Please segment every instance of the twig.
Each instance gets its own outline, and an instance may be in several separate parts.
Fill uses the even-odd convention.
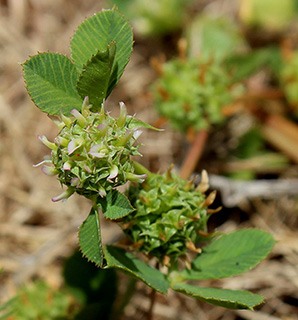
[[[188,179],[194,171],[199,160],[201,156],[206,142],[208,137],[208,131],[206,130],[201,130],[197,132],[195,139],[188,152],[180,171],[180,177],[184,179]]]
[[[284,153],[294,161],[298,164],[298,126],[294,123],[278,115],[269,115],[265,123],[262,128],[262,132],[266,140]]]
[[[236,206],[243,201],[248,199],[255,198],[276,198],[276,196],[291,195],[298,196],[298,179],[257,180],[249,181],[245,181],[235,180],[228,178],[216,175],[209,175],[209,181],[210,187],[221,191],[223,204],[227,207],[232,207]]]

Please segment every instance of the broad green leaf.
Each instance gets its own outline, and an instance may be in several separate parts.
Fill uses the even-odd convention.
[[[83,100],[88,95],[90,103],[93,105],[93,108],[99,109],[102,103],[106,97],[113,63],[115,55],[116,49],[116,45],[114,41],[107,47],[106,51],[100,51],[89,60],[85,66],[81,74],[77,83],[77,90]]]
[[[123,15],[116,9],[104,10],[85,20],[77,29],[71,42],[71,46],[72,58],[79,72],[82,72],[83,69],[88,60],[99,51],[105,51],[107,47],[112,41],[116,42],[117,49],[107,91],[107,97],[118,82],[129,60],[132,51],[133,41],[133,36],[131,27]]]
[[[191,285],[184,283],[174,285],[173,290],[183,293],[196,298],[200,300],[214,305],[223,307],[231,309],[248,309],[253,310],[254,307],[262,303],[264,299],[263,297],[257,294],[254,294],[248,291],[234,290],[223,289],[215,288],[199,287]]]
[[[101,266],[103,261],[103,251],[101,239],[100,221],[97,209],[93,207],[90,212],[87,218],[80,227],[79,234],[79,244],[83,255],[90,261],[95,263],[96,265]]]
[[[23,64],[24,72],[24,76],[27,86],[28,92],[36,106],[42,110],[42,111],[51,115],[60,114],[60,108],[64,115],[65,114],[69,114],[72,109],[80,109],[82,104],[82,100],[76,91],[75,85],[78,77],[78,74],[75,66],[66,56],[56,53],[40,53],[32,57]]]
[[[103,213],[105,217],[105,218],[113,220],[122,218],[126,216],[130,213],[135,210],[131,205],[129,201],[125,195],[116,190],[112,190],[107,193],[107,196],[104,198],[99,198],[98,200],[98,204]]]
[[[120,248],[113,246],[104,246],[104,253],[107,264],[106,268],[117,268],[142,281],[152,288],[162,293],[166,294],[169,287],[169,282],[164,274],[157,270],[151,267],[146,263],[142,261],[132,254]]]
[[[186,269],[181,272],[184,279],[194,279],[198,280],[205,279],[214,279],[228,277],[240,274],[251,269],[267,256],[272,249],[275,242],[271,234],[257,229],[243,229],[223,236],[211,242],[210,244],[203,248],[203,252],[193,260],[191,270]]]

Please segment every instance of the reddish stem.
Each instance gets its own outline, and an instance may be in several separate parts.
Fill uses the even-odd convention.
[[[201,130],[199,131],[198,131],[192,144],[183,163],[181,168],[180,173],[181,178],[185,179],[189,179],[189,178],[194,171],[196,167],[196,166],[200,159],[206,142],[209,134],[207,130]]]
[[[147,313],[147,320],[152,320],[153,318],[153,309],[155,302],[156,297],[156,293],[155,289],[152,288],[149,296],[150,302],[150,304],[149,309]]]

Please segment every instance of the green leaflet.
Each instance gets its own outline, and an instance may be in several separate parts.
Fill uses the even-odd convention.
[[[103,260],[103,251],[101,239],[100,221],[99,218],[98,211],[96,208],[92,207],[88,217],[81,225],[79,231],[79,243],[82,253],[89,261],[94,262],[97,266],[102,266]]]
[[[253,308],[263,302],[264,298],[258,294],[254,294],[248,291],[222,289],[214,288],[198,287],[184,283],[173,285],[174,290],[188,295],[196,298],[200,300],[214,305],[223,307],[231,309],[248,309],[253,310]]]
[[[99,51],[86,63],[77,83],[77,90],[83,100],[87,95],[90,102],[95,110],[100,110],[101,105],[107,96],[107,92],[113,64],[115,56],[116,50],[116,46],[115,42],[111,42],[107,47],[106,51]]]
[[[113,246],[104,246],[104,253],[107,265],[106,268],[117,268],[142,281],[152,288],[164,294],[166,294],[169,287],[169,282],[164,274],[157,270],[151,267],[146,263],[140,260],[132,254],[120,248]]]
[[[217,279],[237,275],[249,270],[255,266],[268,255],[272,249],[275,242],[271,234],[257,229],[243,229],[223,236],[211,242],[210,244],[203,248],[203,252],[193,260],[191,270],[184,269],[181,274],[184,279],[194,279],[198,280],[207,279]]]
[[[78,28],[71,42],[72,59],[74,63],[65,56],[55,53],[44,53],[35,55],[23,64],[24,72],[24,77],[27,85],[27,89],[33,101],[42,111],[51,115],[55,115],[60,114],[60,109],[64,115],[69,115],[72,109],[81,109],[82,99],[88,96],[91,103],[98,109],[103,100],[107,98],[119,80],[129,60],[132,51],[133,41],[132,31],[130,25],[121,13],[117,9],[111,10],[103,10],[97,14],[85,20]]]
[[[23,64],[24,74],[28,92],[36,106],[42,110],[42,111],[51,115],[59,114],[61,110],[65,114],[69,114],[72,109],[81,107],[82,100],[76,91],[75,85],[78,77],[77,71],[75,66],[66,56],[56,53],[41,53],[32,57]]]
[[[130,213],[135,210],[131,205],[129,201],[125,195],[116,190],[112,190],[107,193],[107,196],[104,198],[98,198],[98,204],[103,213],[105,218],[109,219],[114,220],[122,218],[126,216]]]
[[[103,10],[84,21],[78,28],[71,41],[71,46],[72,58],[79,72],[83,70],[84,66],[89,59],[99,51],[103,52],[112,41],[115,41],[117,46],[117,50],[112,70],[109,81],[107,93],[107,97],[118,82],[129,60],[132,51],[133,41],[132,29],[124,16],[116,9],[110,10]]]

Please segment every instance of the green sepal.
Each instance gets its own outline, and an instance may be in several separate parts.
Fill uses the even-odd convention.
[[[194,280],[215,279],[234,276],[240,274],[253,268],[269,254],[274,245],[275,241],[271,234],[258,229],[243,229],[224,235],[219,238],[214,240],[208,245],[203,248],[203,252],[192,261],[191,270],[185,269],[180,273],[184,279]]]
[[[254,294],[248,291],[236,290],[223,289],[215,288],[199,287],[184,283],[180,283],[173,286],[173,290],[177,291],[196,298],[199,300],[218,306],[231,309],[246,309],[253,310],[254,307],[260,304],[264,301],[264,297],[257,294]]]
[[[99,216],[98,209],[93,206],[87,218],[80,227],[79,232],[79,243],[80,249],[83,255],[90,261],[101,267],[103,262],[103,250],[101,238],[101,233]]]
[[[75,85],[77,81],[78,75],[75,65],[64,55],[56,53],[39,53],[22,64],[24,71],[24,76],[28,92],[31,98],[38,108],[42,111],[51,115],[55,115],[60,114],[60,109],[63,114],[68,115],[73,108],[80,109],[83,101],[76,91]]]
[[[89,97],[89,101],[93,106],[93,111],[99,111],[104,100],[107,96],[107,92],[112,69],[116,51],[116,46],[115,42],[111,42],[105,51],[98,51],[91,59],[87,61],[77,83],[77,90],[83,100],[87,96]]]
[[[130,116],[126,117],[129,119],[129,123],[128,127],[131,129],[136,128],[144,128],[151,129],[157,131],[164,131],[164,129],[157,128],[146,123],[138,119],[136,119]]]
[[[104,253],[106,261],[106,265],[105,268],[116,268],[140,280],[146,284],[150,287],[161,293],[166,294],[169,287],[169,282],[164,274],[157,270],[151,267],[146,263],[142,261],[132,254],[120,248],[110,245],[104,246]]]
[[[102,211],[105,218],[112,220],[114,220],[122,218],[126,216],[135,210],[131,205],[127,197],[117,190],[113,189],[114,190],[110,190],[107,194],[106,197],[97,199],[97,204]]]

